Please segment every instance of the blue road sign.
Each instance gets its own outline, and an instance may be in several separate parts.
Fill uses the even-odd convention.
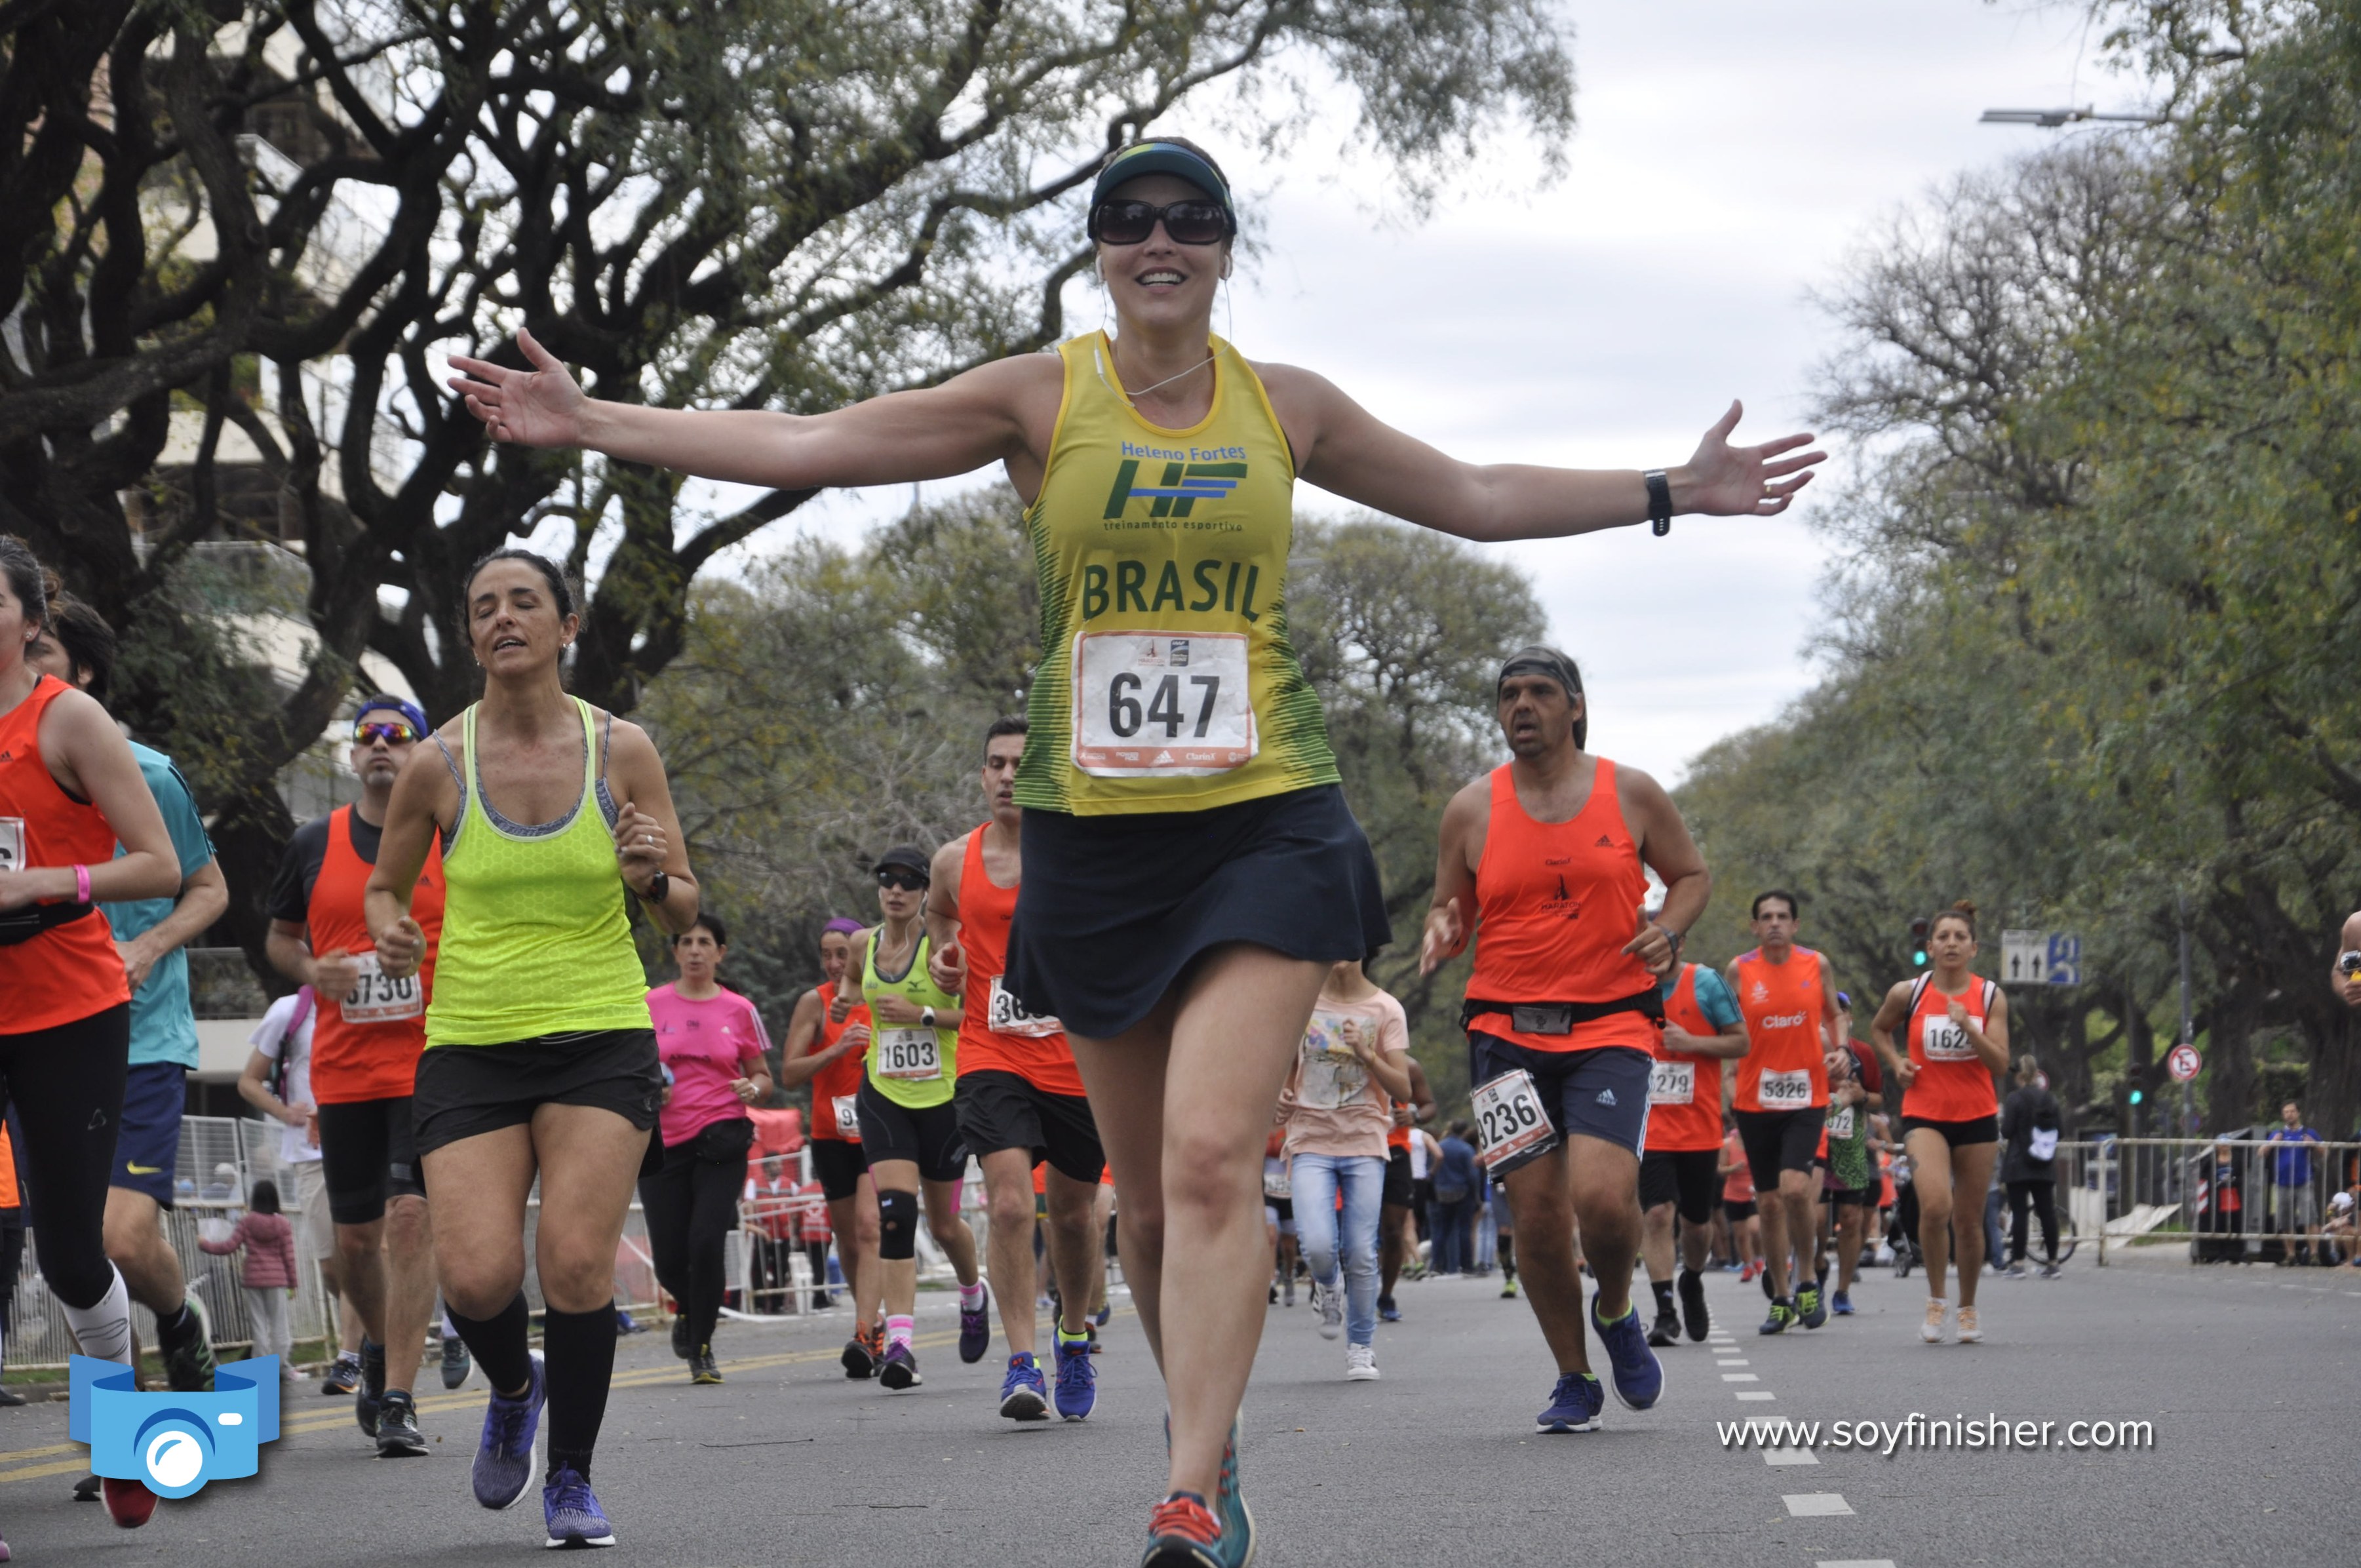
[[[2048,941],[2046,982],[2054,985],[2076,985],[2081,983],[2080,940],[2078,936],[2063,933],[2049,933]]]

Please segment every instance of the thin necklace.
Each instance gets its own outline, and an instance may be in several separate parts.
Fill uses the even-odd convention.
[[[1126,392],[1117,380],[1109,379],[1104,360],[1101,358],[1098,367],[1103,380],[1115,395],[1137,411],[1135,396],[1145,396],[1172,382],[1185,378],[1214,362],[1215,356],[1210,351],[1206,358],[1175,375],[1141,389],[1135,394]]]

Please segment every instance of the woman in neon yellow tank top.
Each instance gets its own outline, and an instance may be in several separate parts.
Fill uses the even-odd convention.
[[[588,1481],[611,1375],[615,1340],[614,1256],[664,1085],[624,901],[633,898],[669,933],[694,926],[699,910],[662,762],[645,733],[565,693],[558,661],[579,630],[567,585],[548,561],[522,550],[499,550],[476,564],[464,586],[468,634],[486,677],[484,696],[415,751],[396,782],[365,906],[380,968],[397,978],[416,969],[424,944],[408,905],[432,840],[441,835],[447,903],[412,1109],[445,1305],[493,1388],[472,1476],[478,1502],[506,1508],[532,1486],[534,1439],[546,1402],[549,1453],[544,1492],[548,1545],[612,1544],[613,1531]],[[528,1199],[538,1178],[542,1191],[534,1258],[545,1308],[544,1360],[528,1351],[524,1242]]]
[[[1374,863],[1339,792],[1320,713],[1288,643],[1285,572],[1296,479],[1418,524],[1480,542],[1563,536],[1688,512],[1769,517],[1784,510],[1821,457],[1799,436],[1734,448],[1735,403],[1682,466],[1646,473],[1461,464],[1378,422],[1322,377],[1291,366],[1252,363],[1210,332],[1214,294],[1230,269],[1236,219],[1226,177],[1191,144],[1162,137],[1112,153],[1092,190],[1089,227],[1116,330],[979,367],[930,388],[804,418],[760,411],[677,411],[592,400],[528,334],[519,338],[530,372],[456,357],[454,385],[498,440],[584,448],[711,477],[783,488],[896,483],[950,477],[998,462],[1024,500],[1041,592],[1043,665],[1030,691],[1030,737],[1018,784],[1026,872],[1003,981],[1030,1012],[1063,1019],[1114,1168],[1125,1268],[1168,1381],[1172,1496],[1154,1512],[1145,1564],[1236,1564],[1253,1550],[1229,1433],[1262,1327],[1267,1265],[1259,1208],[1260,1151],[1279,1091],[1330,963],[1364,957],[1389,937]]]

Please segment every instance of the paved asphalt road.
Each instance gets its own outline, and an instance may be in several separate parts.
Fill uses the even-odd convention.
[[[2361,1277],[2325,1271],[2208,1267],[2146,1259],[2100,1271],[2079,1259],[2059,1282],[1987,1280],[1983,1345],[1925,1347],[1915,1337],[1924,1287],[1878,1272],[1863,1280],[1858,1317],[1759,1342],[1760,1290],[1716,1275],[1711,1298],[1733,1346],[1673,1350],[1663,1403],[1637,1415],[1610,1402],[1600,1433],[1542,1439],[1530,1428],[1552,1382],[1528,1308],[1476,1279],[1405,1286],[1405,1322],[1380,1328],[1381,1383],[1342,1382],[1344,1345],[1320,1340],[1307,1307],[1272,1310],[1247,1407],[1242,1472],[1268,1568],[1379,1563],[1655,1564],[2246,1563],[2353,1561],[2352,1459],[2361,1439]],[[1015,1426],[996,1417],[997,1358],[966,1368],[952,1351],[949,1299],[930,1296],[921,1323],[922,1387],[899,1396],[843,1379],[835,1362],[844,1315],[724,1330],[725,1387],[692,1389],[659,1332],[625,1341],[596,1477],[623,1544],[609,1561],[679,1566],[822,1563],[887,1568],[1012,1563],[1131,1565],[1160,1478],[1159,1392],[1133,1318],[1119,1314],[1107,1331],[1099,1411],[1085,1423]],[[541,1551],[534,1499],[501,1515],[469,1501],[466,1470],[482,1404],[480,1379],[423,1403],[432,1456],[393,1463],[371,1458],[342,1402],[301,1390],[258,1479],[215,1485],[128,1533],[68,1495],[80,1469],[61,1404],[0,1411],[0,1526],[20,1562],[301,1565],[524,1563]],[[1834,1453],[1780,1465],[1718,1441],[1716,1423],[1752,1416],[1900,1420],[1914,1411],[2059,1421],[2103,1418],[2153,1420],[2149,1452]]]

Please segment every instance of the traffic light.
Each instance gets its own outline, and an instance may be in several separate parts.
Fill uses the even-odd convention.
[[[1928,964],[1928,942],[1931,922],[1925,916],[1912,918],[1909,926],[1910,944],[1910,962],[1913,970],[1924,970]]]
[[[2142,1103],[2145,1092],[2143,1089],[2135,1086],[2128,1093],[2128,1103],[2136,1107]]]

